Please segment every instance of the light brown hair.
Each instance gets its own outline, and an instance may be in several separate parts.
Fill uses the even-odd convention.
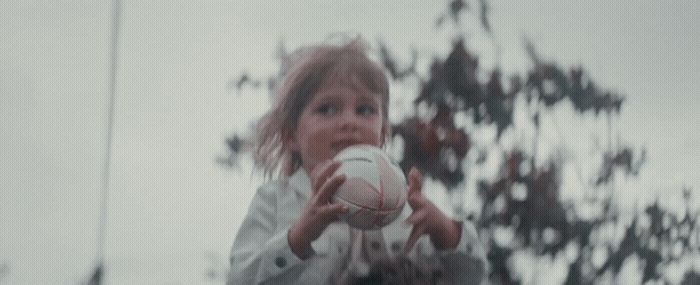
[[[367,44],[358,37],[342,45],[325,44],[302,48],[291,54],[287,59],[288,69],[283,65],[282,72],[284,79],[274,93],[275,101],[272,107],[260,120],[257,125],[254,152],[255,166],[263,169],[265,177],[270,177],[274,172],[278,172],[280,176],[289,176],[301,166],[301,160],[298,154],[287,149],[284,143],[295,131],[300,116],[307,105],[324,82],[332,82],[354,86],[361,86],[381,96],[385,135],[389,135],[388,107],[389,103],[389,83],[383,68],[367,56]]]

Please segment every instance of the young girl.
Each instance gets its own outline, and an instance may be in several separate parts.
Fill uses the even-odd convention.
[[[388,117],[389,85],[383,69],[366,56],[364,41],[356,39],[342,45],[325,44],[301,50],[295,53],[284,79],[276,94],[276,105],[259,121],[255,153],[256,163],[268,175],[278,170],[281,178],[265,184],[258,189],[234,242],[231,252],[231,269],[228,284],[329,284],[348,283],[370,273],[370,266],[383,260],[404,259],[424,264],[434,280],[449,284],[472,284],[484,282],[486,272],[486,257],[473,225],[468,221],[453,221],[421,194],[421,175],[413,168],[408,175],[409,186],[408,205],[396,221],[379,230],[365,231],[351,228],[337,218],[348,209],[329,200],[346,178],[342,175],[333,175],[341,163],[331,159],[343,148],[357,144],[368,144],[381,147],[390,134]]]

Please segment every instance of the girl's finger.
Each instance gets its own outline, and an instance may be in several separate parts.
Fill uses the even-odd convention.
[[[410,207],[414,210],[416,210],[424,207],[426,200],[426,198],[419,192],[414,192],[413,195],[409,195],[407,198],[407,201]]]
[[[411,251],[413,247],[419,238],[423,235],[425,231],[425,227],[421,224],[414,226],[408,239],[405,245],[403,250],[404,254],[406,254]]]
[[[340,161],[330,161],[330,160],[322,163],[315,167],[312,171],[312,191],[318,191],[319,189],[334,172],[340,167],[341,163]]]
[[[409,197],[415,193],[420,193],[421,191],[422,186],[421,179],[421,175],[419,171],[418,171],[416,167],[412,167],[410,171],[409,172],[408,178],[409,182],[409,191],[408,195]]]
[[[424,220],[427,215],[427,211],[415,211],[417,212],[413,212],[409,217],[405,219],[405,223],[415,225],[418,223],[419,223]]]
[[[332,195],[336,192],[340,185],[344,183],[346,179],[346,175],[341,174],[333,176],[325,181],[316,194],[315,197],[317,205],[324,205],[328,203]]]
[[[336,217],[349,211],[349,208],[345,205],[337,203],[333,204],[329,204],[322,206],[321,206],[319,210],[322,215]]]

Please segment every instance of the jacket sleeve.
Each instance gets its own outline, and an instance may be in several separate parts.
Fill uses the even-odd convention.
[[[257,284],[264,283],[269,284],[288,283],[298,278],[304,267],[304,261],[300,259],[292,252],[287,239],[288,228],[278,228],[277,213],[277,192],[281,190],[274,184],[269,184],[258,189],[256,194],[252,201],[247,214],[238,232],[233,244],[230,257],[231,270],[226,284]]]
[[[442,266],[445,271],[447,277],[452,280],[454,284],[483,284],[487,283],[488,263],[485,250],[478,237],[476,229],[471,221],[466,220],[462,222],[462,229],[460,241],[454,249],[444,250],[436,250],[435,253]]]

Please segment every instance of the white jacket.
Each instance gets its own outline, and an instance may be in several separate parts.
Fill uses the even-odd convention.
[[[382,258],[392,257],[400,252],[411,231],[409,226],[403,225],[403,221],[411,212],[410,207],[405,206],[401,215],[396,221],[379,230],[369,231],[362,231],[350,228],[347,224],[339,222],[331,224],[316,241],[312,242],[313,255],[305,260],[300,259],[291,251],[287,238],[288,230],[299,217],[311,193],[310,181],[305,171],[301,169],[287,179],[273,181],[260,187],[252,201],[247,214],[234,241],[230,257],[231,271],[226,284],[334,284],[347,277],[367,274],[371,263]],[[422,236],[408,256],[413,260],[418,260],[436,270],[441,270],[440,274],[448,284],[476,284],[485,282],[487,262],[485,252],[478,239],[476,231],[472,223],[464,220],[460,242],[455,249],[439,251],[435,249],[427,236]]]

